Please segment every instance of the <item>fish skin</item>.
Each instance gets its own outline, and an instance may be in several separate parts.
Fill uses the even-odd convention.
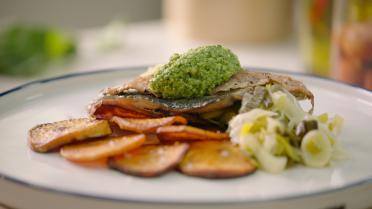
[[[231,77],[228,81],[221,85],[215,88],[211,95],[217,95],[228,92],[230,93],[234,90],[243,89],[248,90],[244,92],[243,91],[241,96],[248,91],[253,94],[254,87],[259,86],[264,86],[268,84],[276,84],[280,85],[291,93],[299,99],[303,99],[307,98],[313,101],[314,97],[312,93],[308,90],[302,82],[294,79],[288,76],[269,73],[262,72],[258,72],[246,70],[242,70]],[[103,95],[117,95],[123,92],[129,91],[134,91],[138,93],[151,94],[151,91],[148,86],[151,79],[156,71],[150,71],[143,74],[126,84],[122,86],[112,88],[108,88],[103,91]]]
[[[260,86],[264,86],[268,84],[276,84],[281,86],[295,96],[299,100],[305,99],[309,99],[311,103],[312,108],[308,111],[312,114],[314,107],[314,96],[311,91],[307,89],[305,85],[300,81],[294,79],[288,76],[269,73],[244,70],[239,72],[230,78],[230,80],[221,85],[216,88],[212,94],[217,94],[232,91],[240,89],[241,97],[247,93],[253,94],[255,87]],[[247,91],[243,90],[247,89]]]
[[[288,76],[261,72],[257,72],[245,70],[239,72],[230,78],[230,80],[219,86],[213,91],[213,94],[217,94],[223,92],[228,92],[232,90],[240,89],[244,89],[249,87],[264,86],[268,84],[277,84],[288,90],[289,92],[293,94],[299,99],[303,99],[307,98],[311,100],[314,98],[313,94],[308,90],[302,82],[294,79]]]
[[[144,94],[148,94],[149,92],[149,88],[148,88],[151,77],[152,79],[153,74],[149,74],[143,75],[143,74],[132,80],[128,83],[120,86],[114,87],[110,87],[103,90],[103,95],[116,95],[120,94],[124,92],[134,92],[133,89],[136,92]]]
[[[207,96],[198,98],[190,99],[184,99],[170,100],[158,98],[152,95],[146,94],[123,93],[119,95],[108,95],[104,96],[99,99],[98,106],[103,105],[116,105],[121,102],[123,106],[127,106],[129,110],[132,109],[130,105],[124,105],[127,104],[132,103],[135,109],[155,109],[165,111],[176,112],[180,113],[185,112],[195,112],[197,113],[204,112],[204,107],[211,105],[217,102],[223,103],[226,99],[227,102],[222,106],[226,107],[231,106],[233,102],[231,102],[230,96],[226,94]],[[133,104],[136,103],[136,105]]]
[[[110,87],[103,90],[102,93],[104,95],[117,95],[122,93],[123,92],[132,91],[134,90],[139,93],[146,94],[150,93],[149,86],[150,81],[154,75],[159,69],[160,65],[155,65],[157,66],[150,67],[143,73],[126,84],[115,87]]]

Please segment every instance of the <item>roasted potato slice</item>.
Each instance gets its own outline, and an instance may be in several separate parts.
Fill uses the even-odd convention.
[[[120,129],[116,124],[110,123],[110,127],[112,131],[112,133],[108,136],[111,137],[117,137],[121,136],[130,135],[137,134],[137,133],[130,131]]]
[[[145,145],[153,145],[160,144],[160,141],[156,134],[146,134],[146,140],[144,144]]]
[[[175,167],[181,161],[189,146],[188,144],[182,143],[183,144],[165,145],[152,145],[144,146],[132,151],[119,156],[114,157],[109,159],[108,163],[110,167],[125,173],[137,176],[145,177],[149,177],[158,176]]]
[[[160,139],[164,141],[169,141],[200,140],[222,140],[229,139],[229,138],[228,134],[220,132],[215,132],[202,129],[185,125],[180,125],[178,126],[169,126],[159,127],[157,130],[157,134]]]
[[[179,169],[180,169],[182,173],[192,176],[204,177],[209,178],[221,178],[236,177],[245,175],[254,172],[256,168],[255,167],[252,160],[246,156],[236,147],[228,141],[203,141],[190,144],[190,148],[183,159],[179,165]]]
[[[92,168],[99,169],[106,169],[108,168],[107,163],[107,158],[105,158],[101,159],[92,161],[85,161],[77,162],[79,161],[74,161],[74,163],[79,165],[79,166]]]
[[[118,137],[128,135],[138,134],[137,133],[130,131],[125,130],[121,130],[118,126],[114,124],[110,124],[111,126],[112,134],[108,136],[111,137]],[[155,133],[150,133],[146,134],[146,139],[143,145],[149,145],[160,144],[160,141]]]
[[[172,116],[160,118],[137,119],[129,118],[123,118],[115,116],[110,121],[118,125],[121,129],[126,130],[127,130],[139,133],[155,133],[157,128],[159,127],[166,126],[174,124],[187,124],[187,120],[183,117],[179,116]]]
[[[63,145],[73,142],[78,141],[82,141],[89,138],[99,137],[111,134],[111,130],[108,121],[102,120],[97,120],[85,118],[81,118],[79,119],[74,119],[66,120],[38,125],[29,130],[28,135],[28,142],[30,146],[34,151],[39,152],[47,152],[54,149],[58,148]]]
[[[64,158],[73,161],[80,162],[89,161],[93,161],[113,156],[121,154],[139,147],[145,142],[145,135],[141,134],[137,134],[137,135],[117,137],[87,142],[71,145],[67,145],[61,148],[60,153]]]

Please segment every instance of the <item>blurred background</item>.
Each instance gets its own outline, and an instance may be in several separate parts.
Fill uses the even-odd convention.
[[[129,66],[150,65],[167,62],[168,58],[175,52],[183,52],[190,48],[208,44],[223,44],[237,54],[243,66],[270,68],[295,72],[304,72],[337,79],[372,90],[372,0],[211,0],[72,0],[57,1],[43,0],[0,0],[0,93],[27,81],[68,73]]]

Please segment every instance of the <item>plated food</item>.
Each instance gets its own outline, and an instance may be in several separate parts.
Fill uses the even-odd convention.
[[[342,126],[342,119],[339,115],[330,119],[326,113],[319,116],[312,115],[314,104],[314,96],[303,83],[287,76],[250,71],[242,68],[236,56],[222,45],[198,47],[183,54],[174,54],[168,63],[153,67],[132,81],[121,86],[104,89],[97,99],[88,106],[89,117],[85,118],[39,125],[29,131],[29,145],[36,152],[60,151],[62,157],[75,163],[104,160],[108,167],[130,175],[148,177],[159,176],[169,171],[176,170],[187,175],[210,178],[223,178],[243,176],[252,173],[258,168],[268,172],[278,173],[291,166],[297,164],[315,167],[323,167],[329,165],[333,159],[340,158],[342,150],[337,138]],[[299,100],[310,100],[311,108],[306,111],[302,109]]]

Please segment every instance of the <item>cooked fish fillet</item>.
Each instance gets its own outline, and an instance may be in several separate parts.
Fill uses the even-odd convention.
[[[263,87],[268,84],[277,84],[295,95],[299,99],[310,99],[313,107],[314,103],[314,95],[305,87],[303,83],[288,76],[278,75],[244,70],[234,75],[229,81],[217,87],[211,95],[197,98],[187,99],[164,99],[156,97],[151,91],[148,86],[154,72],[148,72],[142,75],[130,82],[122,86],[112,88],[108,88],[103,91],[102,96],[92,103],[89,107],[89,113],[93,116],[100,118],[105,118],[109,119],[113,114],[109,107],[115,107],[123,109],[124,115],[132,116],[138,118],[146,116],[151,117],[162,117],[172,115],[182,115],[192,123],[200,120],[199,114],[221,110],[234,105],[242,100],[244,96],[253,95],[257,87]],[[137,114],[128,114],[133,112]],[[107,117],[102,117],[103,114]]]
[[[47,152],[69,143],[77,141],[82,141],[90,138],[99,137],[111,134],[111,130],[108,122],[104,120],[97,120],[85,118],[78,119],[73,119],[60,121],[52,123],[41,124],[36,126],[29,130],[28,135],[28,141],[30,146],[34,151],[39,152]]]
[[[121,107],[127,110],[137,112],[137,115],[148,115],[156,117],[162,117],[170,113],[176,113],[180,114],[185,113],[200,113],[207,112],[220,109],[226,107],[230,106],[235,102],[231,95],[223,94],[225,95],[219,95],[207,96],[199,98],[187,99],[181,99],[173,100],[158,98],[153,95],[148,94],[130,93],[122,93],[119,95],[107,95],[100,98],[90,107],[90,113],[94,115],[96,113],[101,111],[101,109],[107,106],[112,106]]]
[[[240,89],[244,89],[248,88],[249,90],[253,87],[259,86],[263,86],[267,84],[277,84],[281,86],[287,90],[299,99],[303,99],[307,98],[308,99],[313,100],[314,98],[313,94],[307,89],[303,83],[288,76],[280,75],[269,73],[257,72],[244,70],[244,71],[239,72],[233,76],[225,83],[217,87],[214,91],[214,93],[228,92],[232,90]]]
[[[110,87],[103,90],[102,93],[105,95],[116,95],[131,89],[135,90],[140,93],[144,93],[149,92],[149,83],[154,74],[158,71],[160,65],[155,65],[157,66],[150,67],[143,73],[134,79],[127,83],[126,84],[115,87]]]
[[[214,94],[219,94],[222,92],[229,92],[233,90],[242,89],[246,89],[250,91],[255,89],[251,87],[262,86],[269,84],[276,84],[280,85],[286,89],[301,100],[307,98],[313,100],[314,96],[305,86],[302,82],[294,79],[288,76],[273,74],[272,73],[258,72],[246,70],[242,70],[231,77],[228,81],[221,85],[215,88]],[[148,86],[150,81],[153,76],[153,72],[146,72],[145,74],[141,75],[130,82],[121,86],[110,88],[105,89],[103,92],[104,95],[118,95],[129,90],[134,90],[138,93],[152,93]]]
[[[184,144],[164,145],[152,145],[144,146],[132,151],[116,157],[110,158],[108,162],[110,167],[125,173],[137,176],[145,177],[149,177],[158,176],[174,168],[181,161],[189,146],[183,143]]]
[[[240,149],[234,146],[231,142],[227,141],[203,141],[201,142],[196,142],[191,144],[189,150],[186,154],[184,158],[179,165],[179,167],[182,173],[192,176],[204,177],[209,178],[221,178],[236,177],[246,175],[255,171],[256,167],[248,157],[244,156]]]

